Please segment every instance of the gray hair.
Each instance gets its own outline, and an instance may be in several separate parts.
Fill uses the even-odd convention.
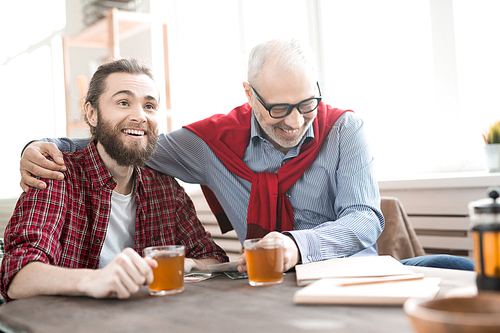
[[[269,63],[277,73],[281,74],[292,73],[298,70],[306,69],[306,71],[312,75],[313,79],[317,81],[318,70],[315,55],[310,46],[302,43],[296,39],[283,40],[279,39],[274,39],[262,43],[254,47],[250,53],[248,63],[248,83],[257,89],[260,88],[259,76],[265,64]]]

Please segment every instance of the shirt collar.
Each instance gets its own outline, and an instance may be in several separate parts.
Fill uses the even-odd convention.
[[[85,169],[88,173],[90,177],[90,181],[98,187],[102,187],[107,184],[113,190],[116,186],[116,182],[112,175],[109,171],[105,166],[97,150],[95,143],[91,140],[83,152],[84,163],[83,164]],[[138,191],[139,187],[142,187],[142,175],[141,168],[135,166],[134,170],[135,184],[134,189],[135,193],[139,193]]]

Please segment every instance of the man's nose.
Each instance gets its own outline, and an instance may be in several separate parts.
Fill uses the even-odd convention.
[[[295,107],[287,117],[285,117],[285,124],[294,129],[298,129],[299,128],[303,125],[305,121],[303,115],[299,112],[297,108]]]
[[[130,115],[130,119],[139,123],[146,121],[146,114],[142,106],[143,105],[141,105],[133,107]]]

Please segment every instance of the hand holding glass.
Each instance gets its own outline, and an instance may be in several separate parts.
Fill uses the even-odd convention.
[[[158,246],[148,247],[144,249],[144,256],[146,257],[155,259],[158,263],[158,267],[153,270],[154,280],[149,286],[149,294],[153,296],[160,296],[178,293],[184,291],[184,269],[185,247],[181,245],[174,245],[170,246]]]
[[[284,243],[282,239],[276,238],[264,238],[262,239],[249,239],[244,241],[244,245],[249,283],[252,286],[263,286],[283,283],[283,249]]]

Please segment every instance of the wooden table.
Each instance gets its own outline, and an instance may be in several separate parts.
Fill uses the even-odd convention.
[[[410,323],[401,307],[368,306],[294,305],[292,300],[294,292],[300,289],[295,283],[295,272],[285,274],[284,284],[267,287],[250,287],[246,279],[232,280],[224,275],[196,283],[187,283],[184,293],[171,296],[155,297],[148,296],[146,287],[128,300],[108,299],[99,300],[85,297],[73,297],[41,296],[13,301],[0,307],[0,328],[7,332],[108,332],[288,332],[379,332],[413,332]],[[441,290],[437,297],[442,297],[453,288],[472,287],[475,283],[475,273],[471,272],[429,268],[416,267],[412,270],[431,276],[442,278]]]

